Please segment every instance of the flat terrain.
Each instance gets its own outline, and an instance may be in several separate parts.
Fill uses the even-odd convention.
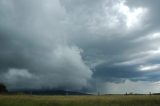
[[[145,95],[139,96],[39,96],[21,95],[13,95],[9,96],[5,95],[1,95],[0,98],[0,106],[160,106],[160,96],[143,96]]]

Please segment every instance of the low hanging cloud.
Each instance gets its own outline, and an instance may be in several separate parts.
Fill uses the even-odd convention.
[[[63,88],[67,89],[79,90],[83,88],[83,87],[87,87],[88,81],[91,77],[92,73],[90,69],[85,65],[81,57],[79,48],[74,47],[70,48],[68,47],[62,46],[57,48],[49,55],[50,56],[44,55],[48,57],[44,59],[46,60],[45,62],[43,57],[43,59],[39,59],[38,63],[31,62],[35,66],[33,66],[27,69],[18,69],[12,68],[5,71],[8,71],[4,73],[2,77],[4,82],[8,85],[9,88],[16,89],[14,88],[21,89],[39,89],[46,88],[44,89],[51,88],[49,89],[56,88]]]
[[[5,13],[5,15],[1,15],[1,41],[2,39],[1,46],[1,57],[0,55],[1,61],[1,76],[0,80],[6,83],[9,89],[26,89],[59,88],[66,88],[78,90],[88,86],[88,80],[91,78],[92,72],[88,66],[84,62],[81,55],[82,50],[75,45],[71,45],[67,43],[67,39],[64,34],[65,33],[65,29],[62,24],[64,20],[61,17],[65,16],[65,12],[59,1],[54,1],[50,0],[44,1],[30,1],[32,0],[20,2],[16,0],[12,1],[1,1],[1,14]]]
[[[0,82],[4,82],[9,89],[31,89],[56,88],[80,90],[84,88],[93,91],[95,91],[97,84],[106,92],[107,87],[107,83],[111,83],[113,87],[122,85],[126,83],[135,83],[138,81],[143,81],[139,84],[145,85],[145,82],[150,83],[156,82],[160,80],[158,76],[160,75],[159,70],[159,38],[159,16],[158,7],[159,0],[150,1],[148,0],[133,0],[135,1],[127,0],[86,0],[40,0],[25,0],[21,1],[17,0],[1,0],[0,3]],[[127,89],[132,89],[132,85],[131,87]]]

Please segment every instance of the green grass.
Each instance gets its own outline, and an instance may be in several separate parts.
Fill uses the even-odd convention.
[[[15,95],[9,96],[5,95],[1,95],[0,98],[0,106],[160,106],[160,96],[38,96],[20,95]]]

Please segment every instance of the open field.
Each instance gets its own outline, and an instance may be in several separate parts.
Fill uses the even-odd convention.
[[[139,96],[38,96],[20,95],[15,95],[9,96],[5,95],[1,95],[0,98],[0,106],[160,106],[160,96],[143,96],[145,95]]]

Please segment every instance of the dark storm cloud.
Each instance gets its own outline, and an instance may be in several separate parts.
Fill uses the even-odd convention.
[[[46,0],[48,1],[33,1],[29,0],[25,1],[16,1],[18,0],[10,1],[4,1],[4,0],[0,3],[2,8],[0,12],[1,16],[1,20],[0,24],[1,28],[1,43],[0,41],[1,47],[0,59],[1,67],[0,66],[1,74],[1,81],[7,84],[9,89],[22,89],[35,88],[33,89],[40,88],[56,88],[61,87],[73,89],[80,89],[87,86],[87,83],[90,78],[92,73],[90,69],[85,64],[82,59],[81,54],[81,50],[75,45],[68,45],[65,40],[67,40],[63,34],[65,31],[62,20],[66,21],[61,17],[65,16],[65,10],[61,6],[58,0],[56,1]]]
[[[88,60],[88,64],[94,67],[96,71],[93,71],[93,77],[97,77],[106,81],[118,81],[121,79],[139,80],[146,81],[159,81],[159,79],[152,77],[151,79],[150,76],[154,76],[154,72],[151,71],[149,72],[139,70],[140,65],[147,65],[153,63],[158,60],[158,54],[157,50],[159,42],[159,38],[154,36],[155,33],[159,32],[158,25],[155,24],[159,22],[158,20],[154,21],[157,16],[157,9],[155,12],[155,6],[158,1],[152,2],[154,1],[136,1],[133,3],[131,3],[135,1],[127,1],[125,6],[121,7],[124,9],[128,8],[133,12],[135,8],[145,8],[147,12],[146,13],[143,18],[139,23],[142,23],[138,26],[134,26],[130,29],[125,26],[126,23],[123,20],[120,14],[115,11],[113,7],[117,2],[122,3],[118,1],[107,2],[103,1],[103,3],[100,2],[93,6],[96,8],[92,8],[92,5],[86,7],[87,3],[79,3],[78,8],[75,8],[76,3],[75,5],[66,4],[67,11],[72,21],[71,23],[75,26],[71,32],[67,32],[74,37],[71,38],[77,45],[85,51],[82,55],[85,60]],[[114,16],[120,20],[115,26],[109,25],[114,23]],[[142,38],[146,38],[138,41],[137,40]],[[134,16],[128,16],[129,19]],[[131,8],[127,7],[127,3]],[[116,66],[115,64],[122,64]],[[75,9],[67,9],[69,8],[73,8]],[[105,6],[108,7],[106,10]],[[131,14],[123,13],[129,15]],[[106,4],[111,3],[108,5]],[[105,63],[105,68],[104,66]]]
[[[96,86],[95,81],[102,83],[101,87],[107,82],[116,82],[120,83],[126,80],[137,81],[159,81],[158,77],[160,68],[159,63],[159,55],[160,51],[159,42],[160,38],[159,27],[158,0],[151,1],[147,0],[138,1],[124,0],[86,0],[41,0],[25,0],[21,1],[17,0],[1,0],[0,3],[0,81],[1,81],[7,84],[8,88],[12,89],[47,88],[53,88],[86,89],[92,87]]]
[[[132,81],[158,81],[160,80],[159,76],[159,72],[158,70],[160,69],[156,70],[152,69],[153,71],[154,72],[149,72],[139,71],[138,66],[134,65],[121,66],[117,65],[102,64],[98,66],[94,69],[96,70],[93,75],[94,78],[100,79],[105,82],[106,81],[113,82],[117,83],[125,81],[125,79],[130,79]],[[106,72],[107,70],[107,74]]]
[[[136,71],[135,66],[116,66],[104,64],[102,66],[102,64],[96,67],[96,69],[98,71],[95,71],[93,76],[95,77],[99,77],[105,80],[105,81],[107,80],[111,80],[112,82],[112,79],[116,81],[119,81],[117,80],[121,81],[121,79],[132,78],[138,77],[143,75],[141,74],[143,73]],[[107,74],[106,72],[107,69]]]

